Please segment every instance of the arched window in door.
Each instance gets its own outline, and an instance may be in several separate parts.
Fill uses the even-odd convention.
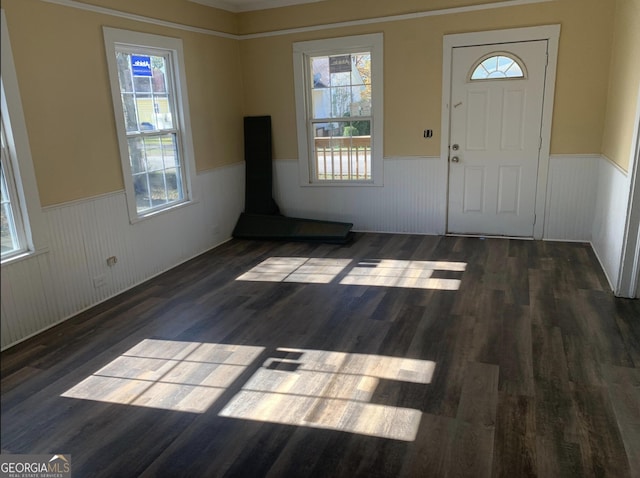
[[[475,63],[471,70],[469,81],[503,79],[511,79],[526,78],[526,69],[522,61],[515,56],[505,52],[495,52],[483,57]]]

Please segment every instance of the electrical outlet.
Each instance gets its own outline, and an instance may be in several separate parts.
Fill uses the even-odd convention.
[[[116,256],[112,256],[106,259],[107,264],[109,267],[113,267],[118,261]]]
[[[94,288],[98,288],[102,287],[106,285],[106,277],[103,273],[102,275],[94,276],[93,281]]]

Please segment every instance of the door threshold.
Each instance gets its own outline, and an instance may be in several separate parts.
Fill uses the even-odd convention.
[[[446,233],[445,236],[450,237],[463,237],[485,239],[500,239],[521,240],[525,240],[532,241],[535,239],[530,236],[515,236],[497,235],[493,235],[474,233]]]

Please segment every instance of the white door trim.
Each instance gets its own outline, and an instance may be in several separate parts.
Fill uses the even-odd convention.
[[[443,181],[448,184],[448,167],[450,124],[450,112],[449,105],[451,94],[451,76],[453,48],[458,47],[539,40],[548,40],[548,62],[546,71],[541,130],[541,146],[539,160],[535,210],[536,218],[533,235],[534,239],[542,239],[544,233],[547,181],[549,165],[551,130],[555,89],[557,57],[560,31],[560,25],[548,25],[534,27],[445,35],[443,39],[443,67],[441,137],[440,156],[446,176]],[[443,200],[443,204],[448,205],[448,185]],[[445,231],[449,230],[445,224]]]
[[[632,145],[629,166],[629,198],[623,242],[620,270],[615,292],[616,296],[628,298],[640,298],[640,175],[639,171],[640,165],[640,90],[639,88],[635,120],[635,130]]]

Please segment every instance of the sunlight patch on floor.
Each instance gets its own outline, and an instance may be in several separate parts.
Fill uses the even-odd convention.
[[[149,339],[145,339],[61,395],[62,397],[193,413],[205,413],[233,385],[238,392],[224,404],[219,416],[231,418],[341,431],[404,441],[414,441],[421,418],[421,410],[397,406],[402,384],[411,383],[425,386],[431,382],[436,362],[400,357],[293,348],[276,348],[265,358],[265,347]],[[242,383],[236,383],[250,366],[256,371]]]
[[[363,260],[293,257],[270,257],[240,276],[236,280],[242,281],[287,282],[328,284],[342,276],[338,282],[343,285],[355,285],[444,290],[458,290],[461,283],[460,277],[466,269],[466,262],[371,259]]]
[[[265,347],[245,346],[146,339],[64,393],[62,397],[92,400],[112,403],[141,406],[194,413],[204,413],[219,397],[260,354]]]
[[[256,266],[249,271],[237,278],[237,280],[250,281],[287,282],[320,283],[329,283],[352,261],[348,259],[306,258],[292,257],[271,257]]]
[[[414,441],[422,415],[420,410],[371,402],[381,380],[396,380],[399,388],[401,382],[430,384],[435,367],[435,362],[377,355],[355,354],[315,350],[278,348],[278,352],[285,354],[283,359],[268,360],[246,383],[240,392],[233,397],[221,412],[220,416],[334,430],[405,441]]]
[[[463,273],[467,263],[442,261],[415,261],[393,260],[361,260],[339,283],[345,285],[358,285],[445,290],[459,290],[461,280],[456,278],[437,277],[440,271]]]

